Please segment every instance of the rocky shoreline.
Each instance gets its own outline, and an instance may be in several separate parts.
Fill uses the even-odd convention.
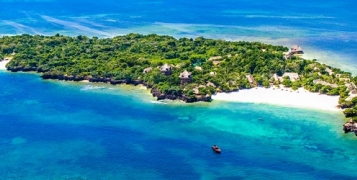
[[[25,68],[27,67],[21,67],[17,66],[19,67],[8,67],[7,70],[14,72],[22,71],[23,72],[33,72],[42,73],[41,77],[44,79],[50,79],[68,81],[77,81],[77,82],[85,80],[95,83],[109,83],[113,85],[120,84],[128,84],[133,85],[135,86],[140,84],[150,89],[151,94],[159,100],[169,99],[170,100],[181,100],[186,103],[192,103],[200,101],[206,102],[210,102],[212,101],[211,96],[198,95],[190,97],[183,95],[168,94],[162,93],[159,89],[153,88],[153,84],[148,84],[145,82],[141,80],[117,80],[109,78],[101,77],[78,76],[71,76],[59,74],[51,74],[39,68],[33,67]]]

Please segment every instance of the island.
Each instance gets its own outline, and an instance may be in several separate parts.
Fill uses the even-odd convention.
[[[211,96],[221,92],[235,92],[240,90],[261,87],[288,87],[294,90],[303,88],[309,91],[332,96],[339,96],[339,108],[344,109],[345,116],[357,121],[357,94],[356,89],[357,77],[353,77],[352,74],[319,62],[315,59],[310,60],[300,57],[304,52],[300,46],[294,44],[291,48],[266,44],[258,42],[232,41],[209,39],[203,37],[191,38],[176,38],[164,35],[151,34],[145,35],[132,33],[130,34],[108,38],[89,37],[81,35],[73,37],[56,34],[52,36],[34,35],[27,34],[12,36],[4,36],[0,38],[0,61],[9,61],[6,65],[7,70],[14,72],[21,71],[32,71],[40,73],[43,79],[54,79],[70,81],[83,81],[108,83],[113,84],[131,84],[136,85],[141,84],[149,88],[151,92],[158,100],[167,99],[173,100],[178,99],[188,103],[199,101],[211,102]]]

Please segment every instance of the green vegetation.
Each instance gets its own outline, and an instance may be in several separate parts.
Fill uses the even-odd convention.
[[[340,95],[340,104],[345,110],[346,116],[357,116],[357,110],[356,99],[349,98],[349,93],[354,90],[354,86],[348,88],[348,84],[357,84],[357,77],[351,77],[351,74],[320,63],[315,60],[306,60],[294,55],[288,59],[284,59],[284,52],[288,51],[287,47],[270,45],[257,42],[233,42],[222,40],[216,40],[199,37],[194,39],[184,38],[176,39],[170,36],[131,34],[102,39],[95,37],[90,38],[85,36],[70,37],[57,34],[53,36],[26,35],[0,37],[0,59],[13,56],[12,60],[7,66],[8,70],[16,71],[20,70],[25,71],[29,70],[43,73],[42,77],[73,77],[69,80],[98,79],[107,79],[111,82],[118,81],[130,83],[139,81],[150,87],[167,95],[194,97],[199,95],[209,96],[217,92],[228,92],[258,86],[270,87],[282,84],[295,90],[302,87],[310,91],[330,95]],[[185,70],[191,73],[190,80],[182,82],[179,76]],[[165,64],[171,65],[172,69],[166,76],[159,68]],[[274,73],[280,77],[286,73],[296,73],[300,76],[295,79],[286,75],[279,79],[273,77]],[[252,81],[248,80],[247,75],[252,75]],[[144,73],[144,68],[153,68]]]

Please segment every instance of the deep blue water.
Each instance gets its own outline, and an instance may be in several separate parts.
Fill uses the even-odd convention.
[[[146,90],[136,87],[50,81],[44,81],[36,74],[0,72],[0,179],[355,179],[357,175],[355,171],[357,138],[351,134],[343,135],[341,126],[344,121],[342,113],[289,108],[269,105],[221,102],[186,104],[175,102],[156,102]],[[355,10],[356,2],[351,0],[339,1],[314,0],[306,1],[271,1],[253,2],[246,0],[229,0],[189,1],[157,0],[117,1],[103,0],[96,2],[85,0],[74,1],[68,0],[24,0],[18,1],[0,0],[0,35],[10,35],[26,33],[51,35],[58,33],[72,36],[82,34],[89,36],[108,37],[135,32],[146,34],[152,33],[191,37],[201,36],[231,40],[241,40],[258,41],[289,46],[298,44],[302,46],[308,57],[316,58],[322,62],[356,73],[357,28],[355,21],[357,14]],[[214,154],[209,147],[214,144],[219,145],[223,151],[220,155]]]

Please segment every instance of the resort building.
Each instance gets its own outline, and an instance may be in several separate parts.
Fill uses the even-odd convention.
[[[329,75],[332,75],[334,73],[330,68],[326,67],[325,71],[328,72]]]
[[[171,75],[172,71],[172,67],[170,65],[166,64],[164,64],[164,65],[160,67],[160,70],[163,74],[167,75]]]
[[[145,68],[143,71],[144,75],[145,74],[149,72],[154,68],[151,67],[147,67],[149,68]]]
[[[282,77],[288,76],[293,83],[295,80],[299,80],[300,78],[298,74],[299,73],[284,73]]]
[[[273,77],[274,81],[279,81],[280,82],[281,81],[281,77],[279,77],[276,73],[272,75],[274,76]]]
[[[350,92],[357,89],[356,85],[352,82],[350,83],[346,83],[345,85]]]
[[[351,76],[344,74],[346,75],[342,74],[336,74],[336,76],[340,81],[349,82],[350,82],[350,78],[349,77]]]
[[[186,69],[184,72],[180,73],[179,77],[180,79],[181,84],[190,82],[191,80],[191,75],[192,73],[187,71]]]
[[[333,84],[317,79],[312,81],[314,82],[312,83],[317,84],[319,84],[327,86],[331,86],[332,88],[336,88],[339,86],[337,84]]]
[[[297,45],[293,45],[290,49],[288,53],[283,57],[286,59],[287,59],[291,57],[295,54],[302,54],[304,53],[301,47]]]
[[[303,54],[304,53],[301,47],[297,45],[294,45],[290,48],[290,52],[294,54]]]
[[[208,81],[206,85],[207,87],[210,86],[211,86],[215,88],[216,87],[213,83]]]

